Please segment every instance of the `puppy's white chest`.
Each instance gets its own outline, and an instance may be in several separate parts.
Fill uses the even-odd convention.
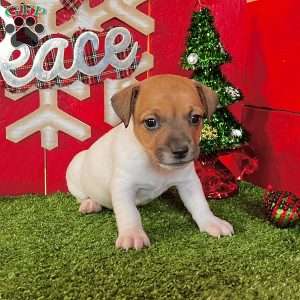
[[[148,203],[152,200],[158,197],[169,188],[173,185],[169,184],[163,184],[158,186],[156,185],[149,184],[145,184],[137,187],[136,202],[137,205],[143,205]]]
[[[142,180],[142,176],[136,177],[136,205],[143,205],[148,203],[152,200],[158,197],[163,193],[173,186],[177,186],[178,183],[181,183],[186,180],[187,174],[191,171],[190,168],[179,170],[173,172],[167,173],[156,172],[153,168],[148,168],[147,175]]]

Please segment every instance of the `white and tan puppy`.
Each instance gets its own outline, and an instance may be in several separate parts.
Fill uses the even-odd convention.
[[[129,87],[116,94],[112,99],[112,104],[115,111],[124,124],[120,124],[98,140],[87,150],[76,155],[68,167],[66,177],[69,190],[80,202],[80,212],[85,213],[99,212],[103,206],[114,210],[118,229],[117,247],[125,249],[133,248],[140,249],[151,244],[143,228],[140,215],[136,206],[142,205],[157,197],[172,186],[176,186],[183,202],[197,224],[200,230],[216,237],[233,234],[233,228],[229,223],[215,216],[211,211],[205,198],[200,181],[195,171],[193,162],[199,155],[199,141],[203,124],[203,118],[208,117],[214,112],[217,104],[217,96],[212,90],[189,79],[173,75],[162,75],[153,77],[135,85]]]

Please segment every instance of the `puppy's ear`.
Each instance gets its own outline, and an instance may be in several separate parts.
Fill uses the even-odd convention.
[[[134,84],[122,90],[114,95],[111,99],[112,106],[114,110],[117,115],[122,121],[127,129],[131,116],[133,114],[135,105],[139,91],[139,86],[138,84]]]
[[[215,111],[219,102],[218,99],[217,93],[210,88],[198,82],[193,80],[195,84],[199,94],[202,103],[206,109],[208,119],[209,118],[210,118]]]

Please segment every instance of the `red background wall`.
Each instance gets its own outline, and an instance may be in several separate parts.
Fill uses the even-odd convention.
[[[223,66],[223,70],[230,81],[242,90],[245,97],[244,101],[234,105],[230,108],[251,134],[251,144],[256,151],[260,162],[260,167],[257,173],[247,179],[264,187],[271,183],[275,189],[283,189],[299,193],[297,173],[300,162],[300,147],[297,139],[299,131],[298,127],[300,104],[297,95],[298,80],[297,71],[300,65],[298,55],[300,48],[300,40],[296,38],[300,32],[298,12],[300,5],[296,0],[290,0],[276,4],[269,0],[258,0],[247,4],[242,0],[205,0],[201,2],[210,4],[224,47],[232,54],[232,63]],[[2,89],[0,94],[0,195],[9,195],[32,193],[49,193],[66,190],[65,179],[65,169],[75,153],[86,148],[110,128],[103,120],[103,97],[103,85],[92,86],[91,99],[80,102],[63,93],[59,93],[59,107],[88,124],[92,126],[92,138],[84,143],[79,142],[63,134],[59,135],[59,148],[52,151],[43,151],[40,146],[40,134],[38,133],[17,144],[13,144],[5,139],[5,128],[11,123],[33,111],[39,105],[37,93],[16,102],[6,99]],[[156,22],[156,32],[150,36],[150,48],[155,58],[155,68],[148,74],[173,73],[191,75],[181,69],[179,62],[184,49],[187,30],[190,24],[191,15],[198,1],[192,0],[185,1],[173,0],[171,6],[169,1],[153,0],[138,7],[143,11],[150,13]],[[135,40],[139,40],[143,52],[147,47],[147,38],[131,28]],[[127,26],[118,20],[114,20],[105,25],[118,25]],[[93,0],[94,4],[102,2]]]
[[[251,144],[257,153],[260,164],[259,171],[247,179],[264,187],[270,185],[277,190],[287,190],[300,195],[299,179],[300,155],[300,143],[298,138],[300,131],[299,123],[300,117],[299,83],[300,51],[300,17],[299,13],[300,7],[300,2],[296,0],[274,2],[269,0],[260,0],[247,4],[246,31],[248,39],[245,44],[247,50],[245,72],[245,83],[244,92],[246,96],[244,103],[243,116],[243,124],[251,135]]]

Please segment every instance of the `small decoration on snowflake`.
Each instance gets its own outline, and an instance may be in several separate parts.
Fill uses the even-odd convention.
[[[241,97],[241,95],[238,89],[236,89],[230,86],[229,86],[225,87],[225,89],[226,93],[230,95],[230,97],[234,98],[232,99],[237,99]]]
[[[218,133],[217,129],[216,129],[209,125],[205,124],[202,130],[202,139],[207,140],[213,140],[217,138],[218,138]]]
[[[231,136],[236,137],[241,137],[242,135],[242,130],[238,129],[232,129],[231,134]]]
[[[188,56],[187,60],[189,64],[194,65],[198,62],[199,58],[199,57],[196,53],[192,53]]]

